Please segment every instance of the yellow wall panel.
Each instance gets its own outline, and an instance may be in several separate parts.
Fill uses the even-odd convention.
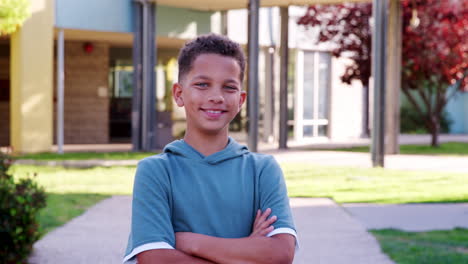
[[[53,47],[54,13],[54,0],[33,0],[31,4],[31,16],[18,31],[11,36],[11,62],[10,67],[11,89],[11,126],[10,130],[11,136],[11,143],[16,153],[26,153],[50,151],[52,145],[53,129]]]

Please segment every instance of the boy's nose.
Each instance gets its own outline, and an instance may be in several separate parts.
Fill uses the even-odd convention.
[[[208,98],[210,102],[216,103],[220,103],[224,102],[224,99],[223,94],[221,89],[211,89],[210,93],[208,94]]]
[[[220,94],[214,94],[210,95],[208,99],[209,99],[210,102],[217,103],[223,103],[224,101],[224,97]]]

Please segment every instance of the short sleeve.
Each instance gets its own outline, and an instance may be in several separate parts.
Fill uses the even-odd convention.
[[[175,248],[175,237],[171,220],[171,208],[170,203],[171,199],[169,178],[165,169],[160,160],[153,158],[149,158],[141,161],[138,165],[134,181],[132,207],[131,228],[127,247],[124,259],[124,263],[133,263],[137,254],[147,250],[165,248]]]
[[[270,236],[282,233],[287,233],[293,235],[297,240],[296,228],[294,224],[291,208],[290,207],[287,189],[282,171],[279,165],[273,157],[269,156],[269,157],[260,174],[259,183],[260,210],[264,211],[269,207],[272,211],[271,216],[276,215],[278,220],[273,224],[274,230],[267,236]]]

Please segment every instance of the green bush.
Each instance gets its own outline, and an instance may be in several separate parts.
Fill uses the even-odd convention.
[[[30,9],[30,0],[0,0],[0,36],[4,35],[8,35],[14,33],[24,22],[31,14]]]
[[[400,108],[400,129],[401,133],[414,134],[423,134],[430,133],[424,125],[424,121],[413,107],[414,106],[404,105]],[[448,133],[450,125],[452,122],[449,117],[448,113],[444,111],[440,122],[440,133]]]
[[[24,263],[31,252],[33,247],[33,243],[39,239],[40,235],[38,228],[37,217],[38,211],[46,205],[46,197],[44,189],[38,186],[34,179],[28,178],[23,178],[17,181],[8,173],[8,169],[11,163],[9,156],[0,152],[0,263]]]

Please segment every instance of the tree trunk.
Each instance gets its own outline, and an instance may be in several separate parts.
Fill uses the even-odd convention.
[[[434,147],[439,147],[439,142],[440,124],[440,118],[439,118],[436,116],[432,116],[431,119],[432,124],[431,135],[432,139],[431,140],[431,146]]]

